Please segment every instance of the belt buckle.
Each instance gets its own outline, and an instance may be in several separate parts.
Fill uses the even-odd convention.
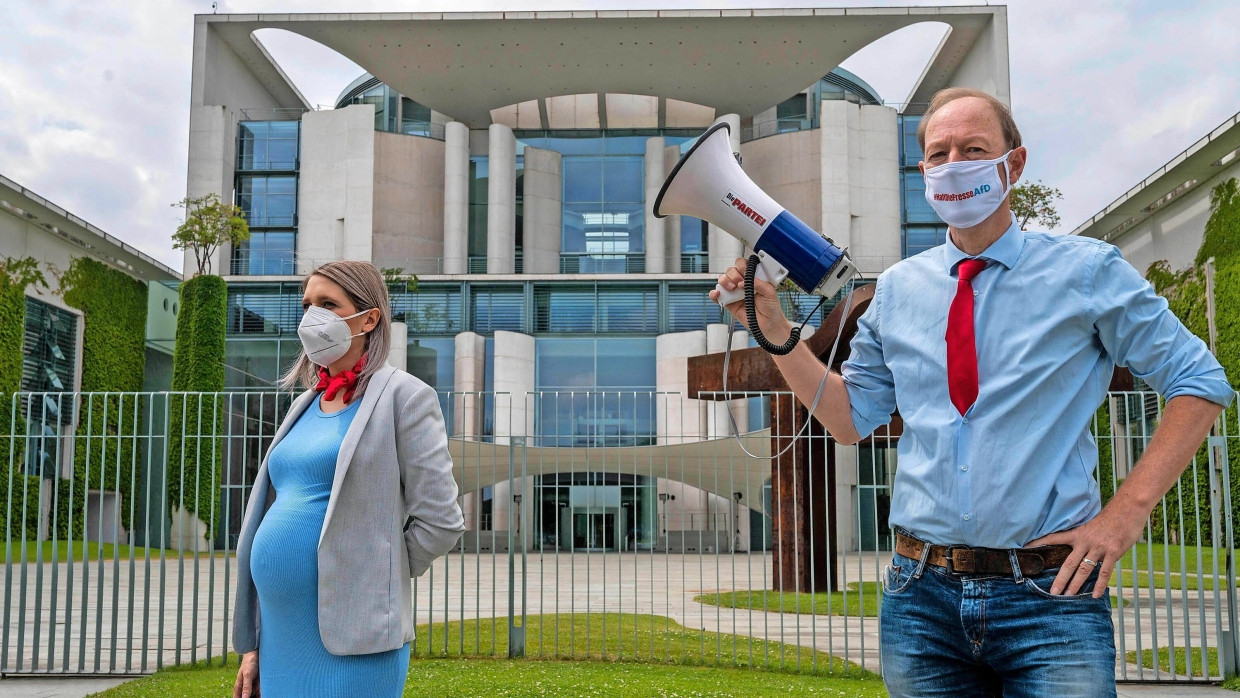
[[[967,552],[968,563],[966,566],[975,568],[975,561],[971,549],[967,546],[948,546],[947,551],[944,557],[947,572],[952,575],[963,574],[969,574],[973,572],[961,572],[955,569],[956,555],[961,552]]]

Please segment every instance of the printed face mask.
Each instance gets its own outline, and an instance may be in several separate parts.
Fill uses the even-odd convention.
[[[952,162],[939,165],[925,170],[925,198],[942,220],[954,228],[970,228],[980,223],[997,210],[1010,191],[1010,187],[1004,185],[1011,179],[1007,159],[1011,151],[996,159]],[[1004,176],[1001,181],[996,168],[998,164],[1003,164]]]
[[[343,318],[330,310],[316,306],[310,306],[306,311],[297,329],[306,355],[316,365],[326,367],[338,360],[346,354],[351,344],[351,339],[362,334],[352,335],[349,327],[345,321],[368,312],[364,310]]]

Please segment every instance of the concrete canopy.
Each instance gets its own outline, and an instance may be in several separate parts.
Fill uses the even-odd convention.
[[[478,129],[490,125],[490,110],[551,96],[593,93],[652,95],[712,107],[716,112],[752,116],[810,85],[869,43],[903,27],[932,20],[951,26],[913,92],[912,102],[924,101],[938,88],[954,85],[976,87],[1009,102],[1006,8],[989,7],[637,11],[388,14],[198,15],[199,29],[215,35],[283,107],[299,107],[305,104],[252,35],[258,29],[277,28],[300,34],[332,48],[407,97]],[[210,103],[210,88],[194,93],[197,103]],[[206,41],[207,51],[219,43]]]
[[[670,479],[725,497],[741,491],[743,503],[751,507],[760,507],[764,482],[771,476],[770,429],[740,435],[747,451],[759,457],[751,458],[744,454],[733,437],[670,445],[596,448],[578,447],[523,447],[454,438],[449,439],[449,450],[455,463],[454,474],[461,492],[472,492],[509,478],[511,464],[513,477],[579,472],[618,473]]]

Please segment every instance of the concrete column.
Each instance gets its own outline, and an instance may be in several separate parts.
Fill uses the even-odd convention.
[[[836,490],[826,494],[835,497],[835,505],[836,519],[840,524],[838,531],[839,537],[838,543],[841,552],[858,551],[860,542],[856,506],[856,489],[858,485],[858,447],[835,445],[836,461]]]
[[[746,433],[748,425],[748,413],[746,400],[741,399],[728,401],[703,401],[707,415],[707,436],[711,438],[721,438],[730,436],[732,427],[729,419],[729,409],[736,423],[737,433]],[[706,331],[706,353],[721,353],[727,349],[730,328],[728,324],[708,324]],[[737,331],[732,333],[732,350],[735,351],[748,347],[748,331]]]
[[[735,262],[736,258],[741,256],[744,251],[744,245],[738,240],[714,225],[710,225],[708,236],[709,260],[709,272],[714,273],[722,273]],[[740,120],[737,114],[726,114],[717,119],[715,123],[724,122],[728,123],[730,127],[730,134],[732,152],[740,152]]]
[[[876,275],[901,260],[901,235],[898,126],[896,111],[888,106],[863,105],[858,108],[857,129],[850,134],[858,141],[858,146],[849,148],[856,155],[851,164],[858,176],[853,177],[851,198],[853,227],[850,253],[859,270],[867,275]]]
[[[532,436],[534,428],[533,392],[535,388],[534,374],[535,354],[535,342],[534,337],[514,332],[496,331],[494,339],[494,388],[496,395],[494,413],[495,443],[508,444],[513,436]]]
[[[190,113],[189,158],[187,196],[198,197],[214,193],[227,203],[232,202],[235,155],[237,136],[237,115],[223,106],[207,105],[192,105]],[[211,256],[209,274],[226,275],[231,273],[228,263],[231,253],[230,245],[223,245]],[[195,256],[192,251],[187,249],[184,254],[183,268],[187,278],[197,272]]]
[[[408,343],[408,325],[404,322],[392,322],[391,327],[391,341],[388,358],[389,364],[401,371],[407,371]]]
[[[483,408],[483,396],[479,394],[485,387],[485,338],[473,332],[463,332],[455,336],[454,381],[454,390],[457,394],[453,396],[454,436],[469,438],[478,436],[481,432]]]
[[[298,273],[308,273],[312,267],[327,261],[345,259],[369,261],[373,259],[372,237],[374,209],[375,134],[373,105],[351,105],[342,109],[307,112],[302,119],[302,141],[298,189]]]
[[[857,106],[842,100],[822,100],[821,105],[821,147],[822,227],[840,248],[851,248],[852,237],[852,222],[851,181],[853,173],[850,162],[853,156],[850,130],[854,130],[858,114]]]
[[[444,274],[462,274],[467,273],[469,200],[469,130],[465,124],[454,121],[445,124],[444,187]]]
[[[559,273],[562,236],[562,156],[555,151],[526,147],[524,153],[523,234],[524,273],[537,273],[554,274]]]
[[[666,224],[667,219],[654,216],[653,209],[654,204],[665,178],[665,139],[661,137],[647,138],[644,163],[645,167],[645,193],[644,197],[645,209],[645,251],[646,259],[645,272],[650,273],[667,273]]]
[[[515,194],[516,174],[515,170],[516,146],[515,136],[510,128],[501,124],[492,124],[489,128],[487,244],[487,274],[510,274],[515,272]]]
[[[671,273],[679,273],[681,269],[681,252],[682,248],[681,233],[681,217],[673,215],[664,219],[666,259],[665,270]],[[680,158],[680,146],[666,146],[664,150],[664,171],[661,178],[666,179]]]
[[[656,431],[659,444],[674,444],[697,440],[705,433],[703,402],[696,400],[687,399],[688,387],[687,358],[705,353],[707,339],[705,330],[658,335],[656,341],[656,379],[658,393],[672,393],[657,396]]]

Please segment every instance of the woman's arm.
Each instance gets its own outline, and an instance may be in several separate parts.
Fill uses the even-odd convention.
[[[428,386],[422,386],[399,410],[396,421],[398,457],[400,462],[402,494],[405,514],[404,537],[408,553],[411,577],[420,576],[435,559],[447,553],[456,543],[464,529],[463,515],[457,501],[458,491],[452,472],[452,461],[449,453],[446,430],[436,393]]]

